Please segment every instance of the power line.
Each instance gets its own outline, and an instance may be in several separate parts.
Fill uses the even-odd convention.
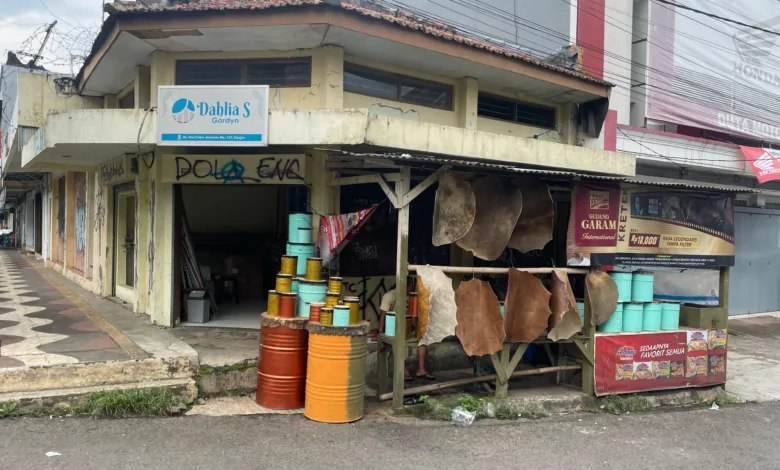
[[[673,6],[679,8],[700,14],[723,21],[765,32],[773,35],[780,36],[779,32],[746,23],[704,11],[667,0],[654,0],[655,2]]]

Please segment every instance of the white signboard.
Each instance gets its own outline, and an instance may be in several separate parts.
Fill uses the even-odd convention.
[[[255,147],[264,147],[268,145],[268,107],[269,87],[264,85],[251,86],[160,86],[158,92],[158,145],[164,146]]]

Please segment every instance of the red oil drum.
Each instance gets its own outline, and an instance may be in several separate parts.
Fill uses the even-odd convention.
[[[407,314],[411,317],[418,317],[418,295],[415,291],[408,294],[408,310]]]
[[[321,310],[326,304],[322,302],[311,302],[310,304],[309,321],[312,323],[320,323]]]
[[[280,293],[279,302],[279,309],[278,316],[285,318],[291,318],[295,317],[296,309],[295,310],[296,303],[297,293]]]
[[[274,317],[263,314],[261,319],[260,351],[259,356],[256,401],[258,405],[271,409],[297,409],[304,407],[305,397],[305,388],[308,346],[308,332],[306,328],[309,319],[301,318],[286,318]]]

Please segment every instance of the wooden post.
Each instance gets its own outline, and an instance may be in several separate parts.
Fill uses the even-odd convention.
[[[586,286],[584,302],[585,306],[584,313],[584,335],[588,337],[587,344],[584,345],[585,349],[583,353],[586,357],[582,364],[582,392],[591,396],[595,395],[594,358],[595,360],[595,339],[596,327],[592,325],[590,303],[590,301],[587,287]],[[597,268],[591,268],[591,270],[597,270]]]
[[[718,297],[719,301],[718,306],[722,308],[728,308],[729,300],[729,286],[730,268],[726,266],[720,268],[719,281],[719,293]]]
[[[406,354],[406,298],[407,294],[406,290],[408,267],[408,245],[410,208],[409,203],[402,203],[410,190],[411,175],[410,168],[405,166],[401,168],[400,179],[395,185],[396,198],[400,206],[398,210],[397,252],[396,273],[396,305],[395,340],[393,345],[394,359],[393,382],[393,408],[398,409],[403,406],[404,390],[404,374]]]

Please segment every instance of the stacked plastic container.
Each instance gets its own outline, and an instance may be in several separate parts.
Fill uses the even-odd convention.
[[[646,331],[675,330],[679,328],[680,303],[676,302],[659,302],[654,300],[654,276],[652,272],[638,271],[633,273],[629,272],[614,272],[608,273],[617,284],[618,292],[618,305],[612,316],[605,322],[598,326],[598,331],[608,333],[630,332],[635,333]]]

